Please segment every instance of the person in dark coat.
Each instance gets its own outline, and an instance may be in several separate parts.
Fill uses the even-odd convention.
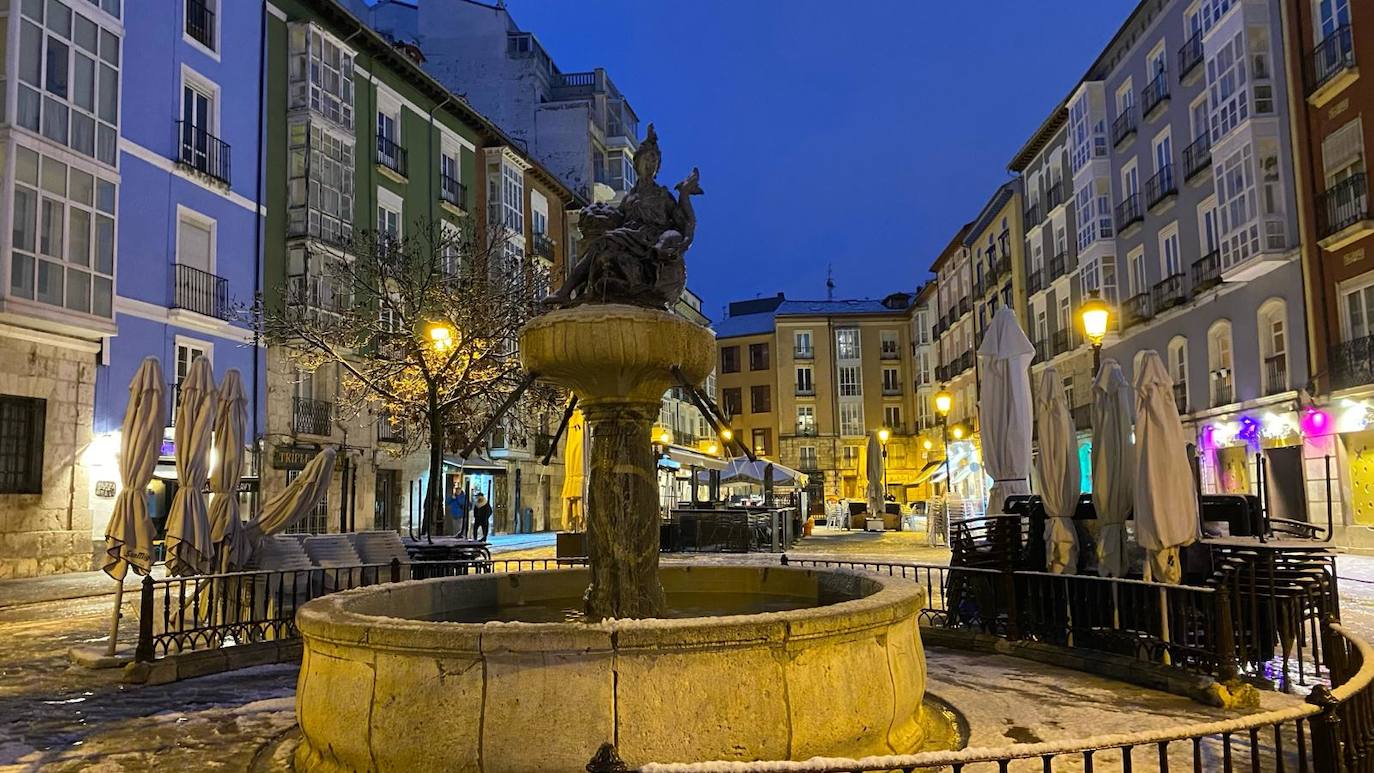
[[[488,499],[484,494],[478,493],[475,499],[473,538],[482,541],[487,541],[489,534],[490,521],[493,511]],[[477,536],[480,530],[481,536]]]

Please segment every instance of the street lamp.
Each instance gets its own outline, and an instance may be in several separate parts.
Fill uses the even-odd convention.
[[[1093,347],[1093,377],[1095,378],[1100,366],[1102,342],[1107,332],[1110,321],[1111,311],[1110,307],[1100,298],[1097,290],[1093,290],[1088,298],[1080,308],[1079,314],[1084,335]]]
[[[953,398],[951,393],[942,388],[934,396],[934,405],[940,425],[944,452],[944,459],[946,488],[947,496],[951,488],[952,483],[949,456],[947,417],[952,408]]]
[[[886,446],[891,434],[890,430],[885,427],[879,429],[877,434],[880,441],[881,449],[881,455],[883,462],[883,498],[885,502],[888,491],[888,465],[887,461],[888,455]]]
[[[441,322],[430,323],[427,329],[427,336],[431,344],[435,350],[441,352],[445,351],[452,346],[453,332],[450,326]]]
[[[962,439],[964,432],[962,425],[955,425],[952,431],[952,435],[956,441]]]
[[[933,446],[932,442],[927,438],[923,440],[923,449],[926,451],[930,451]]]

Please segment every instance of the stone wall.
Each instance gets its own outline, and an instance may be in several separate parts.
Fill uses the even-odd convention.
[[[43,466],[42,494],[29,495],[0,495],[0,578],[25,577],[64,572],[92,570],[93,566],[91,523],[87,477],[78,460],[92,439],[95,363],[94,344],[80,342],[77,349],[50,343],[41,343],[0,333],[0,362],[7,363],[0,371],[0,394],[42,398],[47,401]]]

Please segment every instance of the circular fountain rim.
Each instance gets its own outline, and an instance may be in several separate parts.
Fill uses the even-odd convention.
[[[660,571],[738,572],[743,571],[801,573],[848,577],[879,586],[875,592],[858,598],[791,610],[731,615],[682,618],[609,619],[598,622],[542,622],[494,621],[478,623],[428,620],[354,611],[351,607],[360,600],[380,594],[414,591],[429,586],[497,581],[520,576],[586,576],[586,567],[464,575],[380,584],[336,593],[310,601],[297,612],[297,626],[303,636],[347,646],[405,650],[472,651],[504,650],[530,652],[642,648],[694,648],[704,646],[752,646],[764,641],[859,633],[892,625],[892,621],[918,613],[924,605],[925,589],[909,580],[842,568],[700,564],[686,563],[660,567]]]

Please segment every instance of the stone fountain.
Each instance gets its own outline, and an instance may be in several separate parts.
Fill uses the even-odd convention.
[[[690,196],[701,194],[695,171],[672,192],[655,182],[661,156],[652,124],[634,158],[639,181],[617,206],[591,205],[581,213],[584,252],[548,311],[529,322],[520,339],[521,358],[529,373],[572,390],[587,418],[591,441],[587,517],[588,569],[477,575],[387,584],[327,596],[307,604],[297,617],[305,648],[296,705],[303,738],[295,760],[300,770],[582,770],[599,745],[610,740],[633,765],[653,761],[792,759],[915,752],[921,746],[925,663],[917,623],[925,593],[913,582],[845,571],[784,567],[677,565],[660,568],[658,503],[651,430],[663,392],[681,379],[700,385],[713,367],[713,333],[669,311],[685,287],[684,255],[696,227]]]

